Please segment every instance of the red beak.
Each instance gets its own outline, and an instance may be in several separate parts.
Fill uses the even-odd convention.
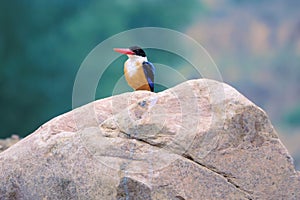
[[[134,55],[135,53],[131,50],[128,48],[114,48],[113,50],[119,53],[129,55]]]

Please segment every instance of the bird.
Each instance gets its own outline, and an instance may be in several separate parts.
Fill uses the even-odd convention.
[[[133,88],[135,90],[145,90],[149,91],[154,92],[154,79],[155,69],[154,65],[150,62],[148,60],[145,52],[141,47],[137,46],[131,46],[133,47],[125,48],[114,48],[113,50],[119,53],[127,55],[128,57],[124,64],[124,72],[125,78],[129,86]]]

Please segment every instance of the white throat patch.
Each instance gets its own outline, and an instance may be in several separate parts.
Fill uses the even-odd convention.
[[[138,56],[134,55],[128,55],[128,60],[125,62],[126,70],[129,76],[133,76],[136,72],[139,66],[142,66],[142,63],[148,61],[147,58],[147,57]]]

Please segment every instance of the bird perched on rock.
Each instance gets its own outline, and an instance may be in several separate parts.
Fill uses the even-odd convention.
[[[129,86],[136,90],[143,90],[154,91],[154,78],[155,68],[153,64],[149,62],[148,61],[145,53],[144,50],[137,46],[132,46],[134,47],[126,48],[114,48],[114,51],[124,54],[126,54],[128,57],[127,61],[124,64],[124,72],[126,80],[127,81]]]

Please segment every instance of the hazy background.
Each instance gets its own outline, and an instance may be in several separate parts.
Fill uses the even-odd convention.
[[[0,124],[0,138],[8,137],[12,134],[17,134],[24,137],[52,118],[72,109],[72,89],[76,74],[82,61],[92,49],[102,41],[115,34],[132,28],[154,26],[174,29],[188,34],[205,47],[217,64],[225,82],[230,84],[267,112],[284,143],[292,154],[299,169],[300,165],[300,27],[300,0],[206,0],[202,1],[196,0],[183,1],[179,0],[125,0],[105,1],[87,0],[83,1],[75,0],[54,0],[50,1],[40,0],[14,0],[0,2],[0,107],[1,111]],[[114,83],[122,76],[122,66],[123,57],[114,64],[121,68],[109,68],[101,81],[106,83],[98,94],[96,98],[111,96]],[[154,62],[170,64],[178,62],[178,58],[165,52],[154,51],[148,50],[148,56]],[[189,78],[194,78],[193,74],[189,74]],[[159,86],[157,91],[163,90]]]

